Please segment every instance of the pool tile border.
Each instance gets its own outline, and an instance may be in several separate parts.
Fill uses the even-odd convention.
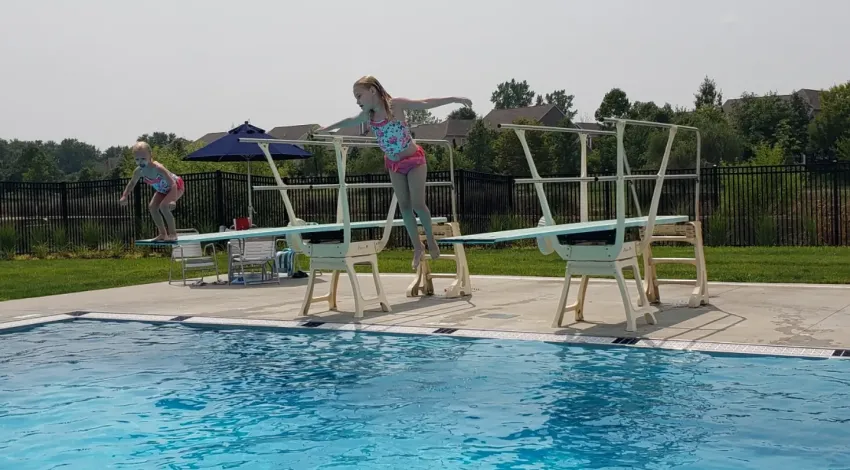
[[[667,340],[636,337],[609,337],[566,334],[470,329],[447,327],[406,326],[358,323],[340,323],[315,320],[282,320],[212,317],[189,315],[151,315],[88,311],[74,311],[63,314],[19,319],[0,323],[0,332],[44,324],[81,319],[111,321],[130,321],[152,323],[175,323],[205,326],[235,326],[292,329],[305,329],[351,331],[493,339],[502,339],[549,342],[582,345],[602,345],[628,347],[636,349],[654,349],[771,356],[798,357],[830,359],[850,359],[850,349],[818,348],[717,342],[693,340]]]

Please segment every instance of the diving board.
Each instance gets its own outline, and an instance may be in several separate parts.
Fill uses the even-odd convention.
[[[179,236],[176,242],[167,242],[150,239],[138,240],[134,243],[138,246],[170,246],[197,243],[207,243],[239,239],[279,237],[298,234],[340,231],[344,229],[344,225],[340,223],[330,224],[300,225],[292,225],[284,227],[262,228],[198,234],[190,234]],[[387,224],[387,220],[376,220],[372,221],[360,221],[351,223],[351,230],[360,229],[379,228]],[[444,217],[432,217],[432,222],[436,224],[446,223],[448,219]],[[395,219],[391,222],[393,227],[403,226],[403,219]],[[422,223],[417,217],[417,224]]]
[[[581,222],[546,226],[467,235],[445,238],[440,242],[449,243],[460,243],[468,245],[488,245],[531,238],[536,238],[566,235],[571,235],[616,230],[616,220],[600,220],[602,221]],[[655,221],[656,224],[676,224],[690,221],[688,216],[658,216]],[[625,219],[625,228],[645,228],[648,222],[648,216]]]
[[[575,311],[575,321],[584,321],[584,304],[590,275],[612,276],[616,279],[625,311],[627,331],[636,331],[636,314],[643,313],[647,323],[656,324],[655,316],[649,308],[637,259],[652,242],[652,237],[639,238],[642,233],[654,234],[656,226],[673,226],[690,221],[687,215],[657,215],[664,179],[693,179],[697,181],[696,199],[697,217],[699,205],[699,130],[695,127],[607,117],[604,122],[614,125],[615,131],[515,124],[498,124],[499,128],[512,129],[520,140],[532,178],[515,179],[515,184],[533,184],[541,206],[542,214],[538,227],[444,238],[443,243],[460,243],[466,245],[486,245],[523,239],[536,239],[539,250],[546,255],[556,253],[567,262],[563,287],[553,323],[553,328],[562,328],[565,311]],[[553,132],[578,134],[581,146],[581,174],[577,177],[540,177],[525,136],[528,131]],[[632,175],[625,155],[624,140],[625,127],[630,125],[667,128],[669,132],[667,144],[656,175]],[[580,222],[556,225],[542,184],[556,182],[580,183]],[[605,135],[616,136],[617,143],[616,164],[616,176],[587,176],[587,135]],[[697,169],[695,174],[667,176],[667,170],[674,138],[679,130],[697,132]],[[588,221],[587,197],[587,182],[612,181],[615,185],[616,216],[613,220]],[[626,217],[626,196],[625,183],[643,179],[654,180],[655,185],[648,213],[643,216],[637,192],[631,184],[633,200],[638,217]],[[624,269],[632,269],[638,291],[637,308],[632,303],[623,273]],[[568,306],[567,301],[573,275],[581,275],[581,281],[576,303]]]

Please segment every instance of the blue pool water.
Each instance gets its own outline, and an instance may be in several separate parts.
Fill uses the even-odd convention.
[[[524,469],[850,469],[850,361],[710,355],[697,353],[619,348],[590,348],[532,342],[391,335],[343,332],[192,328],[184,325],[80,321],[45,325],[26,331],[0,335],[0,468],[7,469],[302,469],[325,468],[401,469],[511,468]]]

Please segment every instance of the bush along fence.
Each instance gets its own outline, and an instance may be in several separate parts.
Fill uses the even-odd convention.
[[[770,245],[846,245],[850,239],[850,163],[806,165],[703,168],[700,180],[700,213],[706,244],[739,246]],[[156,231],[146,205],[153,194],[148,187],[138,184],[128,207],[119,206],[118,201],[127,179],[84,182],[39,183],[0,182],[0,253],[42,253],[80,247],[95,250],[127,248],[136,239],[153,237]],[[456,169],[457,209],[463,234],[535,226],[542,213],[532,184],[516,184],[513,177]],[[245,174],[214,172],[185,174],[186,191],[175,212],[178,228],[194,228],[201,232],[219,231],[220,226],[231,226],[234,218],[248,215],[248,182]],[[289,191],[297,217],[310,222],[324,223],[335,222],[337,189],[311,189]],[[357,188],[348,190],[352,220],[385,220],[393,192],[391,188]],[[695,180],[666,180],[658,214],[684,214],[694,217]],[[579,185],[575,183],[548,183],[543,186],[559,223],[579,221]],[[253,191],[254,224],[259,227],[283,226],[289,223],[280,194],[276,191]],[[589,182],[588,187],[590,220],[615,218],[615,182]],[[427,200],[433,216],[451,217],[451,188],[437,186],[428,188]],[[634,186],[644,214],[648,209],[654,186],[654,180],[635,180]],[[285,177],[286,184],[318,184],[337,183],[337,177]],[[350,175],[349,183],[389,182],[387,174]],[[389,244],[395,247],[411,247],[403,227],[395,227]],[[357,239],[380,238],[382,227],[354,232]],[[431,181],[449,181],[448,171],[435,171],[428,174]],[[252,185],[274,185],[271,177],[253,176]],[[637,216],[630,189],[628,216]],[[691,169],[668,173],[693,173]]]

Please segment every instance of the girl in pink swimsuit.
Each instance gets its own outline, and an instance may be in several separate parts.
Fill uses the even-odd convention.
[[[413,270],[417,269],[425,248],[420,241],[414,212],[420,219],[427,238],[429,253],[435,261],[440,255],[439,248],[433,237],[430,213],[425,201],[427,173],[426,155],[422,147],[415,143],[411,136],[409,126],[405,118],[405,110],[417,110],[429,109],[455,103],[471,106],[471,102],[468,98],[454,97],[415,100],[404,98],[392,98],[386,91],[377,79],[371,76],[365,76],[355,82],[353,89],[355,99],[362,112],[356,116],[347,118],[318,130],[317,132],[326,131],[359,124],[365,122],[369,124],[379,146],[385,153],[384,161],[394,189],[405,226],[414,247]]]
[[[175,221],[172,212],[176,206],[176,201],[185,193],[185,185],[182,178],[172,173],[160,163],[153,160],[150,146],[145,142],[137,142],[132,149],[137,165],[132,177],[122,194],[119,203],[126,206],[128,196],[140,178],[154,189],[155,193],[150,202],[148,207],[158,231],[157,241],[177,241]]]

